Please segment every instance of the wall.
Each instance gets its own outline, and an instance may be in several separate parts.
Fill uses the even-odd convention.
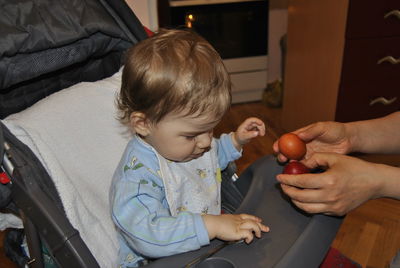
[[[148,28],[153,31],[156,31],[158,28],[157,6],[157,0],[126,0],[126,1],[130,8],[131,8],[142,23],[142,24]]]
[[[281,54],[280,41],[281,37],[287,33],[288,5],[288,0],[270,0],[269,3],[270,6],[269,19],[268,53],[268,83],[272,82],[278,79],[282,79],[282,65],[281,63],[282,59]]]

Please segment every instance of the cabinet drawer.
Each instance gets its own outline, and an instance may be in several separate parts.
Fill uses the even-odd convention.
[[[346,122],[380,117],[400,109],[400,37],[393,37],[391,38],[372,38],[348,40],[346,43],[342,67],[342,73],[339,91],[337,101],[335,119],[339,121]],[[388,56],[392,56],[392,62],[383,59]],[[377,101],[374,105],[370,105],[372,101],[379,100],[380,97],[382,102]]]
[[[363,39],[348,40],[345,45],[345,49],[343,58],[342,69],[341,83],[349,85],[359,84],[363,84],[367,85],[372,84],[381,85],[381,89],[389,85],[400,85],[400,37],[395,38]],[[393,57],[390,59],[387,57]]]
[[[339,90],[339,94],[336,109],[335,120],[342,122],[347,122],[381,117],[396,111],[400,110],[400,96],[395,93],[396,89],[395,87],[382,89],[373,85],[371,87],[342,85]],[[389,103],[384,104],[385,102],[382,98],[386,99]],[[374,99],[375,103],[371,103]]]
[[[351,39],[355,38],[372,37],[394,36],[398,35],[400,36],[400,0],[349,0],[349,5],[347,21],[346,38]]]

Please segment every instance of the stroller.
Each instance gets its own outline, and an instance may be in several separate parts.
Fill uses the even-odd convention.
[[[108,191],[114,170],[131,133],[115,119],[114,97],[120,85],[124,51],[147,36],[145,29],[123,0],[97,0],[52,2],[47,0],[9,2],[2,0],[2,15],[0,21],[0,34],[6,45],[0,46],[0,115],[2,120],[0,126],[0,161],[1,165],[0,188],[0,229],[12,228],[5,240],[8,255],[21,267],[114,267],[118,249],[115,230],[109,214]],[[235,170],[231,167],[224,171],[223,194],[237,213],[252,213],[264,219],[273,230],[249,245],[241,244],[231,244],[216,240],[198,250],[151,261],[148,267],[317,267],[323,259],[341,223],[342,218],[319,215],[309,215],[297,210],[277,187],[274,177],[283,170],[272,156],[265,156],[254,163],[236,180],[230,180]]]

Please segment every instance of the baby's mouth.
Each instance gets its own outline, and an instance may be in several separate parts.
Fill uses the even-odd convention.
[[[193,159],[194,158],[199,158],[200,157],[205,153],[203,152],[199,153],[192,154]]]
[[[203,154],[207,152],[212,148],[210,147],[198,153],[195,153],[191,155],[196,158],[203,156],[201,155],[205,155]]]
[[[211,147],[207,147],[209,148],[203,150],[199,153],[191,154],[194,156],[196,156],[196,158],[201,156],[207,152],[210,151]]]

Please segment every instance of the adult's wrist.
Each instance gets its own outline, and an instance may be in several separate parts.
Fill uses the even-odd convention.
[[[348,148],[347,148],[345,153],[348,154],[354,152],[362,152],[362,144],[360,141],[362,138],[358,124],[359,123],[353,122],[349,122],[351,123],[345,123],[343,124],[345,129],[345,135],[348,141]]]
[[[392,166],[381,164],[376,164],[377,174],[377,178],[379,181],[379,186],[375,198],[382,197],[392,198],[396,199],[400,199],[400,168]]]

